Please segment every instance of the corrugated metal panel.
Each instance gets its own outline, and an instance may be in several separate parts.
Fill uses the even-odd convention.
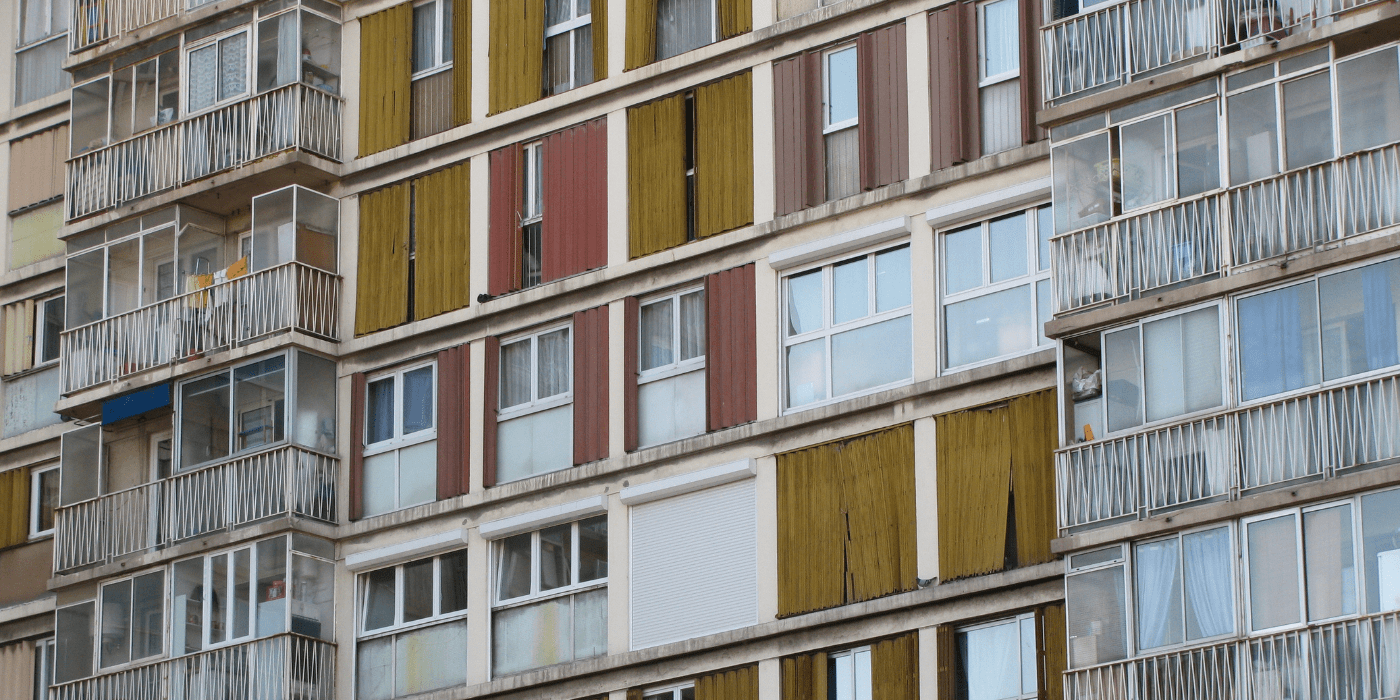
[[[637,297],[625,297],[624,302],[624,345],[623,349],[624,395],[624,451],[629,452],[635,451],[639,446],[638,401],[638,370],[639,316],[640,302]]]
[[[65,163],[68,147],[68,127],[66,125],[11,142],[8,210],[14,211],[63,196],[65,188]]]
[[[361,44],[360,87],[359,156],[364,156],[407,143],[410,137],[410,126],[412,22],[412,3],[403,3],[360,19]]]
[[[825,198],[823,171],[825,159],[821,121],[820,54],[813,52],[774,64],[775,140],[777,211],[779,215],[791,213],[821,203]]]
[[[543,174],[542,281],[546,282],[604,266],[607,261],[607,182],[606,119],[597,119],[551,135],[542,143]]]
[[[454,77],[455,69],[449,69],[412,82],[411,139],[416,140],[447,130],[453,126],[454,90]]]
[[[363,485],[364,481],[363,468],[365,395],[367,382],[365,373],[355,373],[351,378],[349,478],[349,520],[359,520],[363,514]]]
[[[1007,408],[1003,406],[991,409],[973,409],[937,417],[937,470],[939,542],[939,574],[941,579],[948,580],[998,571],[1003,568],[1010,480],[1010,451],[1011,435]]]
[[[981,129],[981,151],[984,156],[1012,149],[1021,144],[1022,130],[1022,120],[1020,79],[1015,79],[981,88],[979,96],[980,101]]]
[[[871,645],[871,700],[919,700],[919,665],[918,632],[914,631],[891,639],[886,639]]]
[[[960,53],[961,61],[960,75],[962,88],[958,100],[963,112],[962,120],[965,158],[970,161],[980,157],[980,140],[979,129],[980,121],[978,91],[979,81],[977,64],[979,52],[977,6],[975,2],[964,2],[958,6],[959,34],[961,41]]]
[[[756,386],[757,376],[755,336],[755,265],[750,264],[710,275],[706,278],[707,354],[707,429],[713,431],[757,420]]]
[[[631,510],[631,649],[639,649],[738,628],[757,623],[756,480],[747,479],[704,490],[635,506]]]
[[[862,189],[868,190],[906,179],[908,171],[908,106],[905,51],[906,31],[902,23],[863,33],[858,38],[859,112],[861,151],[860,180]]]
[[[574,437],[573,464],[581,464],[606,458],[609,451],[608,427],[609,405],[608,306],[602,306],[574,313],[573,317],[574,389]]]
[[[414,318],[422,319],[465,307],[469,304],[470,240],[470,163],[465,162],[418,179],[414,183],[415,273]]]
[[[470,425],[469,396],[469,346],[462,345],[440,351],[438,355],[437,379],[438,383],[437,420],[438,431],[437,446],[437,499],[441,500],[467,493],[469,489],[469,467],[468,452]]]
[[[759,700],[758,683],[758,669],[756,665],[751,665],[698,677],[695,682],[695,700]]]
[[[488,336],[482,341],[485,347],[483,389],[484,400],[483,407],[483,485],[488,488],[496,485],[497,446],[498,438],[497,423],[498,407],[500,342],[497,336]]]
[[[956,640],[954,626],[947,624],[936,626],[935,633],[936,676],[937,698],[954,698],[957,687],[956,668]]]
[[[28,538],[29,522],[29,471],[27,467],[0,472],[0,548],[8,547],[26,542]]]
[[[408,322],[408,288],[410,205],[410,184],[405,182],[362,195],[360,201],[357,294],[355,334],[361,335]]]
[[[675,95],[661,100],[631,108],[628,112],[629,257],[633,259],[686,243],[687,219],[685,157],[685,95]]]
[[[728,39],[751,31],[753,14],[752,0],[717,0],[717,5],[720,39]]]
[[[823,106],[824,96],[822,60],[820,51],[806,53],[802,58],[805,107],[803,111],[806,121],[804,131],[805,147],[802,152],[806,160],[805,198],[807,207],[815,206],[826,201],[825,184],[825,151]]]
[[[1023,566],[1051,561],[1054,557],[1049,545],[1056,536],[1054,452],[1058,447],[1057,406],[1057,390],[1049,389],[1036,393],[1013,398],[1009,402],[1009,418],[1013,439],[1011,450],[1012,487],[1014,496],[1017,566]]]
[[[16,643],[0,646],[0,700],[34,700],[33,677],[35,662],[34,642],[30,641],[22,641]]]
[[[1023,143],[1031,143],[1046,138],[1045,130],[1035,124],[1036,113],[1042,108],[1040,77],[1040,33],[1039,28],[1042,15],[1042,6],[1040,0],[1019,0],[1020,52],[1020,103],[1022,112],[1021,127],[1021,139]]]
[[[695,216],[697,237],[702,238],[741,227],[753,222],[753,175],[752,84],[751,73],[746,72],[696,89],[694,98],[696,131]]]
[[[956,4],[929,13],[930,37],[930,73],[932,166],[935,171],[977,158],[980,153],[976,137],[976,121],[968,121],[968,113],[963,103],[966,99],[969,82],[975,87],[975,43],[971,56],[966,55],[967,40],[964,36],[964,7]],[[971,40],[975,42],[975,32],[971,32]]]
[[[543,96],[544,0],[490,0],[490,44],[489,49],[490,99],[489,108],[492,115],[539,100]]]
[[[471,52],[472,45],[471,26],[472,12],[465,6],[453,13],[453,53],[452,122],[455,127],[469,123],[471,119],[471,99],[472,85]]]
[[[656,40],[657,0],[627,0],[626,9],[625,60],[624,70],[629,71],[656,61]]]
[[[597,82],[608,77],[608,61],[607,57],[608,41],[608,7],[607,0],[591,0],[591,38],[593,50],[592,62],[593,66],[593,81]]]
[[[1044,651],[1044,667],[1047,689],[1046,698],[1063,698],[1063,673],[1067,667],[1067,634],[1064,604],[1055,604],[1043,607],[1039,619],[1041,623],[1039,633]]]
[[[488,292],[493,296],[507,293],[520,288],[520,252],[518,243],[520,214],[521,186],[521,149],[518,143],[490,152],[490,177],[488,263]]]
[[[4,374],[9,375],[29,369],[33,366],[34,344],[35,301],[30,299],[3,306],[4,330]]]

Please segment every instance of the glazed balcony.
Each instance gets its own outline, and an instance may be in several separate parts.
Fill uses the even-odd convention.
[[[90,48],[124,34],[179,14],[184,6],[184,0],[76,0],[72,7],[71,51],[75,52]],[[190,10],[207,3],[192,1]]]

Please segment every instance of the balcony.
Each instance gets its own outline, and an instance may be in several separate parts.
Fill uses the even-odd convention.
[[[71,43],[71,51],[77,52],[105,42],[111,39],[177,14],[181,11],[184,4],[182,0],[77,0],[73,5]],[[202,2],[190,2],[193,8]]]

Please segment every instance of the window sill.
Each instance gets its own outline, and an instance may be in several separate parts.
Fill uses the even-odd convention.
[[[575,585],[575,586],[556,589],[528,598],[517,598],[502,602],[494,602],[491,609],[493,614],[509,610],[546,602],[579,594],[591,592],[598,590],[607,590],[609,580],[605,578],[600,580],[594,580]]]

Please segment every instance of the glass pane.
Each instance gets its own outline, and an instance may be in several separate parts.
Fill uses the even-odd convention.
[[[256,546],[257,575],[255,592],[256,600],[256,624],[255,635],[262,637],[286,631],[286,603],[287,597],[286,556],[286,537],[277,537],[258,542]]]
[[[1388,49],[1337,64],[1338,115],[1342,150],[1344,154],[1393,142],[1400,141],[1400,66],[1395,49]]]
[[[958,679],[964,687],[960,696],[972,700],[1000,700],[1019,697],[1021,684],[1019,624],[1013,620],[1002,624],[958,633],[957,638],[959,655],[963,672]]]
[[[140,296],[140,243],[138,237],[127,241],[108,247],[107,300],[106,316],[111,317],[138,308]]]
[[[232,553],[231,559],[232,573],[232,589],[230,610],[231,620],[231,638],[244,638],[250,635],[251,593],[250,586],[252,579],[251,549],[241,549]]]
[[[174,228],[172,227],[144,236],[144,249],[142,255],[141,288],[141,304],[146,305],[171,298],[175,293],[175,249]]]
[[[838,264],[833,267],[833,326],[866,316],[869,312],[869,260],[865,256],[857,259]]]
[[[389,700],[394,697],[393,688],[394,668],[393,636],[387,636],[382,638],[360,641],[357,646],[356,671],[356,700]]]
[[[86,677],[92,674],[93,666],[94,625],[95,617],[94,604],[89,602],[57,609],[55,620],[55,660],[54,683],[62,683]]]
[[[1300,622],[1298,579],[1298,557],[1296,537],[1296,520],[1294,514],[1248,523],[1247,531],[1249,579],[1249,602],[1251,618],[1251,630],[1260,630]]]
[[[341,59],[340,41],[341,25],[335,21],[305,11],[301,13],[301,63],[303,81],[309,80],[310,85],[334,94],[339,94],[340,63]],[[450,58],[451,34],[449,30],[445,38],[444,55]],[[453,3],[449,0],[446,7],[450,10]]]
[[[38,532],[46,532],[54,528],[54,510],[59,502],[60,469],[50,469],[39,474],[39,503]]]
[[[181,386],[180,425],[180,468],[185,469],[195,465],[225,457],[229,454],[229,412],[230,376],[225,372],[210,377],[186,383]]]
[[[1366,612],[1373,613],[1400,610],[1400,490],[1391,490],[1365,496],[1361,498],[1363,550],[1363,559],[1366,575],[1367,607]]]
[[[1052,149],[1053,192],[1056,233],[1064,233],[1108,220],[1113,215],[1112,174],[1109,134],[1103,133]]]
[[[572,0],[546,0],[544,4],[545,14],[545,26],[548,28],[560,24],[573,18],[573,5]]]
[[[1285,137],[1287,168],[1291,169],[1318,163],[1333,158],[1333,145],[1330,72],[1324,72],[1313,75],[1283,84]]]
[[[1106,390],[1106,407],[1109,432],[1114,432],[1138,425],[1142,422],[1142,388],[1141,368],[1142,359],[1140,333],[1137,327],[1104,334],[1104,366]]]
[[[1394,260],[1320,278],[1319,286],[1323,348],[1323,378],[1329,380],[1393,366],[1400,363],[1400,280],[1400,260]]]
[[[1149,422],[1219,406],[1222,400],[1219,317],[1217,309],[1211,307],[1148,323],[1143,324],[1144,368],[1146,391],[1146,418]]]
[[[438,625],[398,635],[395,641],[395,693],[397,697],[460,685],[466,683],[467,625],[465,620]]]
[[[571,389],[570,329],[565,328],[539,336],[538,383],[539,393],[538,400],[566,393]]]
[[[258,26],[259,38],[257,56],[257,89],[261,92],[297,81],[297,71],[299,55],[297,43],[298,38],[296,25],[297,13],[289,12],[260,22]]]
[[[60,40],[51,40],[15,53],[15,69],[16,85],[14,91],[14,105],[20,106],[47,96],[59,93],[68,88],[71,83],[71,75],[61,67],[67,56],[67,42]]]
[[[103,249],[98,249],[91,252],[69,258],[67,264],[66,324],[69,329],[103,319],[104,277],[103,263],[104,253]]]
[[[128,580],[102,587],[102,623],[100,653],[100,667],[106,667],[126,663],[130,660],[131,644],[131,610],[132,582]]]
[[[822,270],[819,269],[787,278],[788,318],[787,336],[793,336],[822,328],[824,324],[822,311],[824,286],[822,276]]]
[[[1025,275],[1028,271],[1027,239],[1026,218],[1023,213],[1012,216],[994,220],[989,224],[990,234],[991,282],[999,282]]]
[[[468,603],[468,566],[467,549],[441,555],[439,563],[440,577],[439,583],[440,599],[440,615],[467,609]]]
[[[1050,280],[1041,280],[1036,283],[1036,300],[1037,318],[1036,327],[1038,344],[1044,345],[1050,342],[1044,332],[1044,326],[1051,318],[1053,305],[1051,294]]]
[[[1013,0],[999,0],[983,6],[982,58],[981,77],[986,78],[1018,70],[1019,66],[1019,29],[1017,23],[1017,2]]]
[[[399,450],[399,508],[436,501],[436,441],[428,441]]]
[[[336,453],[336,367],[334,362],[305,352],[297,352],[297,374],[296,415],[294,424],[295,440],[303,446],[332,454]]]
[[[1233,606],[1234,590],[1232,579],[1233,558],[1231,551],[1231,536],[1229,528],[1220,528],[1188,534],[1182,537],[1185,602],[1186,633],[1188,642],[1234,632],[1235,611]]]
[[[656,58],[660,60],[698,48],[714,41],[713,3],[702,0],[657,0]]]
[[[825,339],[818,339],[790,347],[787,351],[786,363],[788,376],[787,389],[789,407],[795,407],[826,399],[826,374]]]
[[[876,312],[880,313],[910,305],[912,296],[911,289],[909,246],[904,246],[877,254],[875,260]]]
[[[573,41],[574,63],[573,88],[593,82],[593,47],[591,25],[585,25],[572,31]]]
[[[574,660],[604,655],[607,650],[607,591],[606,588],[573,595]]]
[[[858,128],[854,126],[848,126],[824,135],[825,164],[825,200],[832,201],[854,195],[861,191],[860,170],[860,148]]]
[[[210,558],[208,586],[209,592],[209,642],[216,644],[229,640],[230,623],[228,579],[229,555],[222,554]]]
[[[983,284],[982,241],[982,233],[981,224],[950,233],[944,236],[944,249],[945,257],[943,267],[946,289],[946,293],[952,294],[974,288]]]
[[[831,686],[827,697],[839,700],[854,700],[854,660],[850,653],[830,658],[828,678]]]
[[[571,562],[572,558],[572,523],[544,529],[540,531],[540,553],[539,590],[546,591],[565,586],[570,585],[572,576]]]
[[[1066,614],[1069,642],[1069,667],[1077,668],[1124,659],[1127,653],[1126,632],[1126,611],[1123,566],[1116,566],[1066,577]]]
[[[285,356],[277,356],[262,361],[236,368],[234,372],[234,415],[237,422],[237,451],[244,451],[282,441],[285,434]]]
[[[222,101],[239,96],[247,92],[247,50],[248,36],[247,31],[219,40],[219,58],[220,66],[219,89],[219,100]]]
[[[328,641],[334,639],[334,579],[335,565],[329,562],[293,554],[292,559],[292,603],[291,632]]]
[[[65,472],[60,484],[60,497],[62,505],[69,505],[98,496],[99,463],[102,435],[102,429],[99,423],[63,433],[61,440],[61,469]]]
[[[368,383],[366,397],[368,407],[365,432],[365,443],[370,445],[394,438],[395,396],[394,385],[395,377],[388,377]]]
[[[397,466],[398,452],[391,451],[364,458],[364,516],[371,516],[397,510]]]
[[[1179,196],[1186,197],[1219,188],[1218,101],[1212,100],[1207,102],[1180,110],[1176,114],[1176,131],[1177,187]]]
[[[178,112],[180,84],[179,73],[180,60],[179,51],[171,51],[159,56],[158,81],[158,104],[156,116],[157,125],[170,123],[174,121]]]
[[[608,577],[608,557],[607,516],[603,515],[579,522],[579,569],[578,582],[585,582]]]
[[[1054,234],[1053,225],[1053,211],[1051,206],[1044,206],[1036,209],[1038,241],[1038,271],[1048,270],[1051,265],[1050,241]]]
[[[1029,694],[1034,693],[1038,690],[1039,678],[1039,666],[1037,656],[1036,627],[1034,618],[1027,617],[1020,620],[1020,645],[1021,687],[1022,693]]]
[[[680,296],[680,337],[679,360],[683,361],[706,355],[706,315],[704,290],[702,290]]]
[[[674,300],[666,299],[642,306],[639,315],[639,334],[640,338],[639,359],[639,371],[645,371],[674,363]]]
[[[572,73],[571,69],[573,56],[572,41],[572,32],[567,32],[544,38],[544,76],[546,93],[551,95],[563,92],[572,88]]]
[[[908,315],[837,334],[832,337],[832,396],[840,396],[912,378],[912,351],[911,320]]]
[[[114,141],[120,141],[129,138],[133,132],[132,124],[136,85],[134,66],[114,71],[112,87],[111,126]]]
[[[174,565],[172,577],[171,632],[171,653],[177,655],[192,653],[202,649],[203,619],[203,601],[206,593],[204,575],[204,557],[178,562]]]
[[[706,433],[706,373],[702,369],[642,384],[638,387],[637,412],[639,444],[645,446],[656,445]]]
[[[1321,377],[1316,284],[1310,282],[1242,299],[1237,304],[1240,370],[1242,398],[1246,400],[1267,396],[1319,383]]]
[[[855,46],[827,54],[827,126],[858,118],[857,101],[857,77],[856,73],[857,55]]]
[[[414,73],[434,67],[436,63],[437,48],[436,43],[437,37],[436,14],[437,10],[435,1],[413,7],[413,36],[412,69]]]
[[[532,534],[527,533],[506,538],[498,546],[499,558],[498,563],[497,600],[508,600],[529,594],[531,590],[530,572],[531,568]]]
[[[1123,126],[1120,131],[1121,147],[1121,184],[1124,210],[1134,209],[1161,201],[1171,196],[1167,133],[1168,115],[1158,117]]]
[[[403,432],[405,436],[434,427],[434,391],[433,382],[434,366],[426,366],[404,373],[403,378]]]
[[[1270,86],[1241,93],[1229,98],[1228,132],[1229,140],[1230,184],[1239,184],[1270,176],[1279,172],[1277,152],[1277,119],[1274,86]]]
[[[1180,559],[1177,539],[1172,539],[1140,544],[1135,547],[1136,555],[1135,577],[1138,645],[1138,649],[1150,649],[1182,642],[1183,628]]]
[[[1029,349],[1035,345],[1031,304],[1031,285],[1017,287],[948,305],[945,312],[947,367],[955,367]]]
[[[429,558],[408,563],[403,566],[403,623],[408,623],[433,616],[434,560]]]
[[[573,652],[571,614],[572,610],[571,597],[566,596],[531,605],[499,611],[492,616],[492,641],[493,675],[496,677],[571,660]]]
[[[1309,621],[1322,620],[1355,613],[1357,609],[1357,581],[1354,557],[1352,510],[1350,503],[1304,513],[1303,524],[1305,579]]]
[[[212,44],[192,51],[188,54],[189,89],[188,102],[188,111],[195,112],[211,107],[217,100],[217,75],[218,47]]]
[[[507,408],[527,403],[531,400],[531,352],[532,340],[525,340],[501,346],[501,367],[500,408]]]

